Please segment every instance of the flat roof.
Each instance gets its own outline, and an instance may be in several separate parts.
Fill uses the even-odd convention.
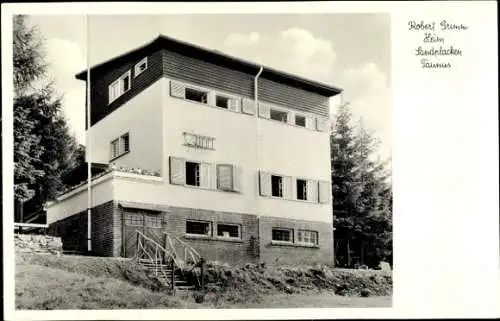
[[[91,72],[105,68],[121,61],[125,60],[131,56],[142,54],[151,50],[158,50],[163,48],[221,66],[223,66],[243,72],[248,74],[257,75],[261,67],[263,68],[261,77],[308,91],[315,92],[321,95],[329,97],[339,94],[344,90],[318,81],[312,80],[265,66],[260,65],[256,63],[232,56],[228,55],[217,50],[213,50],[209,49],[163,35],[160,35],[150,42],[99,64],[95,65],[90,68]],[[86,80],[87,69],[75,75],[78,80]]]

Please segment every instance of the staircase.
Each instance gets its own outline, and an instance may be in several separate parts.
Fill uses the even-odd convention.
[[[137,231],[137,244],[136,259],[137,263],[147,269],[150,273],[154,275],[165,285],[177,291],[188,291],[195,290],[197,286],[185,278],[182,272],[182,268],[186,268],[184,262],[176,257],[176,253],[171,249],[167,250],[155,241],[149,238],[139,231]],[[198,286],[201,284],[198,281]]]

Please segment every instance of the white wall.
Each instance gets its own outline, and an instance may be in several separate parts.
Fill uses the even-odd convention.
[[[164,94],[163,119],[163,145],[164,185],[153,185],[143,186],[139,189],[133,187],[134,182],[121,182],[115,186],[116,197],[126,200],[146,201],[175,206],[201,208],[297,219],[332,222],[331,204],[318,204],[260,197],[258,191],[258,170],[272,171],[288,175],[330,181],[330,156],[328,134],[309,130],[218,108],[174,98],[169,95],[169,81],[163,78],[162,85]],[[187,159],[217,163],[229,163],[242,167],[242,194],[238,194],[173,185],[169,184],[169,156],[183,157]],[[197,150],[184,146],[183,131],[215,137],[215,150]],[[258,143],[258,129],[261,134],[261,142]],[[215,168],[212,175],[215,187]]]
[[[88,200],[87,193],[87,184],[72,191],[59,198],[61,200],[47,204],[47,224],[52,224],[52,223],[83,211],[87,209]],[[92,207],[100,205],[112,200],[113,200],[113,183],[112,174],[106,174],[106,175],[95,180],[92,184]]]
[[[110,142],[128,131],[130,135],[130,152],[111,162],[129,167],[138,167],[143,169],[156,170],[161,170],[162,166],[162,119],[161,115],[162,97],[162,82],[158,81],[130,100],[94,125],[87,133],[87,140],[89,133],[92,138],[91,143],[91,157],[93,162],[104,163],[108,163],[110,159]]]
[[[332,222],[332,213],[331,204],[320,204],[263,197],[259,196],[258,171],[261,170],[299,177],[330,181],[330,156],[328,133],[314,131],[248,115],[171,97],[169,93],[169,79],[163,78],[117,111],[112,117],[107,117],[97,124],[94,132],[98,138],[92,150],[97,149],[93,154],[94,161],[107,158],[109,153],[109,143],[112,138],[127,130],[131,132],[131,153],[117,160],[126,166],[162,169],[163,175],[163,184],[158,182],[123,179],[114,179],[114,199],[118,200],[225,211],[288,218],[328,222]],[[242,167],[242,183],[243,189],[241,194],[173,185],[169,183],[169,156],[182,157],[196,161],[213,163],[213,184],[215,188],[215,163],[229,163]],[[215,137],[215,150],[197,150],[184,146],[183,131],[208,136]]]

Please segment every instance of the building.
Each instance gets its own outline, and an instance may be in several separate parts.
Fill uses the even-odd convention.
[[[328,130],[329,98],[340,93],[340,89],[289,74],[180,41],[161,35],[148,44],[90,68],[90,83],[86,70],[75,76],[90,85],[91,125],[86,134],[91,146],[85,157],[95,163],[147,170],[149,175],[118,171],[105,171],[92,180],[91,230],[87,225],[87,184],[73,188],[47,205],[47,219],[51,232],[62,237],[66,249],[86,250],[88,231],[91,239],[92,252],[98,255],[130,257],[134,255],[138,230],[164,245],[166,234],[179,238],[194,248],[207,260],[217,260],[231,263],[256,262],[287,264],[320,262],[333,263],[333,238],[329,134]]]

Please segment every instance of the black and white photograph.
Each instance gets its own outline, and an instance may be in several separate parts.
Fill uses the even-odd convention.
[[[392,233],[390,62],[390,18],[388,14],[234,15],[210,15],[60,16],[24,15],[14,16],[15,144],[16,307],[20,309],[212,308],[363,307],[391,305],[392,281]],[[353,38],[365,44],[362,52]],[[48,294],[46,288],[58,288]]]
[[[3,174],[10,177],[3,180],[4,252],[12,253],[4,261],[7,302],[22,319],[59,318],[54,314],[33,314],[37,311],[82,313],[74,318],[145,318],[148,310],[170,319],[218,318],[214,311],[248,309],[248,317],[284,316],[310,319],[345,316],[382,317],[394,310],[396,317],[410,317],[395,307],[395,300],[409,312],[442,315],[452,306],[465,313],[466,307],[491,314],[500,295],[500,267],[490,268],[489,261],[500,259],[498,233],[485,232],[500,223],[466,219],[474,212],[491,215],[495,188],[485,186],[493,171],[486,172],[486,141],[475,137],[485,133],[494,120],[483,110],[471,117],[464,105],[471,103],[464,87],[476,92],[481,106],[492,106],[483,93],[490,89],[471,82],[486,78],[486,69],[478,66],[475,79],[464,77],[472,72],[469,63],[478,34],[479,14],[468,20],[438,9],[426,18],[418,9],[398,16],[394,5],[385,10],[363,7],[323,10],[284,10],[224,12],[223,3],[169,11],[151,4],[123,3],[123,7],[86,5],[66,11],[62,5],[46,11],[27,6],[2,15],[2,66],[9,99],[3,99],[2,122]],[[485,287],[478,278],[497,276],[498,289]],[[460,268],[473,272],[479,264],[484,268],[478,277],[464,278]],[[485,288],[483,295],[469,302],[461,292],[474,293]]]

